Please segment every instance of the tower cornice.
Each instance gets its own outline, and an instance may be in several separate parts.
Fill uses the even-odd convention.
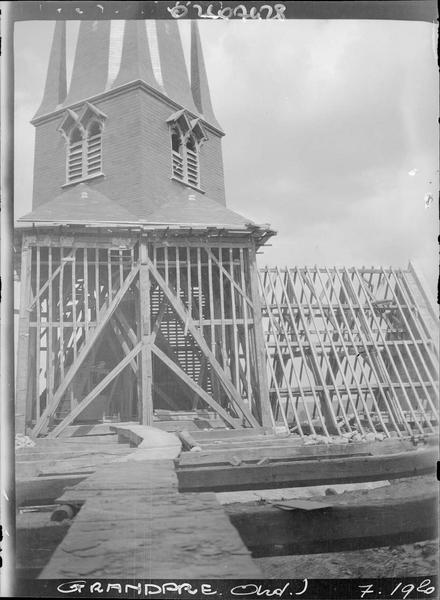
[[[115,97],[130,90],[139,89],[143,90],[152,96],[156,97],[169,105],[171,109],[176,110],[184,109],[193,117],[201,120],[207,130],[212,132],[220,136],[226,135],[220,128],[214,126],[201,115],[186,107],[179,104],[172,100],[165,94],[141,80],[138,79],[124,84],[120,86],[106,90],[98,94],[85,98],[80,101],[63,106],[56,110],[49,113],[34,117],[31,121],[32,125],[37,126],[58,118],[64,114],[67,109],[73,110],[77,109],[87,103],[94,103],[98,101]]]

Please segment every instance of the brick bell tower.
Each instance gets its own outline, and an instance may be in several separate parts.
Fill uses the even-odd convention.
[[[80,26],[70,85],[66,84],[66,22],[58,21],[55,26],[43,99],[32,122],[36,128],[33,211],[18,220],[17,231],[21,244],[21,287],[16,395],[17,430],[39,435],[58,436],[68,425],[110,419],[151,424],[166,410],[168,415],[184,412],[220,419],[229,427],[272,428],[255,252],[274,232],[266,226],[260,226],[226,208],[221,143],[223,132],[213,113],[197,22],[191,22],[191,69],[188,77],[177,21],[83,21]]]

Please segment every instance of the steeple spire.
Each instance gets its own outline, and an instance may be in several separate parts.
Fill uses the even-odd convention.
[[[35,116],[36,117],[52,112],[60,105],[64,102],[67,93],[66,74],[66,25],[65,21],[56,21],[50,54],[47,74],[45,88],[41,104]]]
[[[82,21],[80,25],[71,82],[67,98],[65,102],[66,106],[85,99],[105,91],[108,73],[109,56],[110,46],[110,29],[111,21],[101,20],[103,21]]]
[[[191,88],[194,101],[199,113],[211,124],[219,128],[220,127],[214,115],[210,95],[208,82],[198,26],[196,19],[191,22]]]
[[[158,45],[162,78],[165,92],[169,98],[177,102],[184,108],[197,113],[197,109],[194,103],[186,67],[180,35],[177,22],[169,20],[156,20],[157,34],[157,41]]]
[[[121,61],[119,72],[112,86],[116,87],[135,80],[141,80],[155,88],[160,89],[154,76],[148,43],[145,21],[141,20],[127,20],[125,23]]]

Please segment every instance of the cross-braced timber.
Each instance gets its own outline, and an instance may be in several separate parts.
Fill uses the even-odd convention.
[[[25,415],[26,428],[36,435],[57,436],[74,421],[108,417],[152,423],[155,408],[191,410],[201,404],[217,414],[231,428],[270,426],[267,385],[265,381],[264,358],[255,324],[262,325],[255,271],[255,246],[252,240],[243,243],[194,239],[134,237],[98,239],[94,243],[77,233],[66,246],[50,236],[24,236],[22,251],[22,301],[19,336],[19,364],[17,384],[17,413]]]
[[[310,435],[359,441],[437,432],[438,358],[435,313],[414,269],[354,268],[267,268],[258,273],[255,258],[256,245],[252,238],[242,239],[161,233],[97,237],[79,231],[68,239],[56,236],[23,234],[17,380],[17,411],[33,435],[59,436],[69,424],[106,418],[152,424],[157,410],[184,411],[206,410],[220,418],[228,428],[282,429],[307,440]]]
[[[313,268],[266,268],[261,273],[261,288],[264,300],[263,314],[269,378],[271,407],[277,424],[283,425],[302,437],[318,434],[326,437],[355,435],[359,439],[371,436],[400,437],[436,432],[438,424],[438,367],[437,324],[429,327],[426,316],[428,297],[414,276],[414,269],[372,268]]]

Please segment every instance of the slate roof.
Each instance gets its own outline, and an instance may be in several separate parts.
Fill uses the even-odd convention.
[[[96,226],[109,224],[148,225],[176,225],[199,226],[240,229],[246,229],[248,225],[255,225],[252,221],[227,208],[219,203],[205,196],[201,197],[189,193],[187,198],[167,201],[156,208],[151,209],[145,213],[145,217],[139,217],[133,214],[121,205],[111,200],[85,183],[81,183],[65,190],[54,199],[41,205],[18,220],[18,224],[33,223],[50,223],[88,225],[92,224]]]
[[[84,183],[67,189],[54,199],[41,205],[29,213],[20,218],[19,222],[27,221],[36,222],[51,222],[87,224],[91,222],[99,221],[108,222],[131,222],[138,219],[122,206],[112,201],[107,197]]]

